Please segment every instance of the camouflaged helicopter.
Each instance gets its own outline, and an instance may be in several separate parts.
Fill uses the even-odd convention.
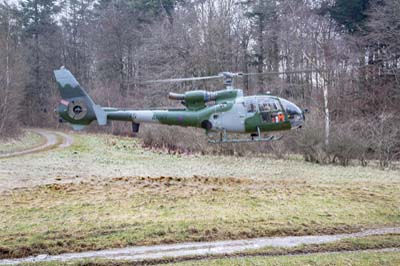
[[[54,71],[55,77],[62,97],[57,111],[61,117],[60,121],[69,122],[75,130],[80,130],[95,120],[101,126],[106,125],[108,120],[127,121],[131,122],[133,132],[138,132],[140,123],[155,123],[159,124],[201,128],[205,130],[209,143],[267,142],[281,139],[282,136],[270,136],[264,137],[263,134],[279,131],[301,128],[304,122],[306,110],[301,109],[293,103],[280,97],[269,95],[244,96],[242,90],[233,87],[233,78],[238,77],[256,75],[260,73],[238,73],[224,72],[214,76],[175,79],[153,80],[145,83],[168,82],[180,82],[217,79],[224,79],[225,90],[211,91],[198,90],[188,91],[183,94],[169,93],[169,99],[181,101],[185,108],[157,110],[130,110],[108,107],[102,107],[94,102],[80,85],[70,71],[63,67]],[[248,133],[251,138],[228,138],[228,133]],[[289,73],[299,73],[305,71],[293,71]],[[290,72],[275,72],[278,74]]]

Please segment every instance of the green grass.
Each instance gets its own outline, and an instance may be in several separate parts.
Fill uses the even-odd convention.
[[[194,261],[172,264],[178,266],[201,266],[205,265],[210,266],[240,266],[271,265],[278,266],[296,266],[300,265],[325,266],[346,266],[350,265],[355,266],[396,266],[400,264],[400,252],[354,252],[356,253],[338,254],[321,254],[274,257],[260,257],[220,259],[216,260]]]
[[[400,172],[358,167],[321,166],[305,163],[300,160],[274,160],[267,158],[245,158],[189,155],[174,155],[142,149],[135,140],[97,135],[75,135],[75,143],[69,149],[58,149],[40,153],[0,161],[0,185],[4,190],[0,194],[0,257],[16,257],[44,253],[54,254],[64,252],[136,245],[224,239],[233,239],[264,236],[323,234],[359,231],[363,228],[370,228],[400,225]],[[25,187],[29,188],[11,190],[12,187]]]
[[[40,135],[34,132],[30,131],[24,131],[22,135],[19,138],[5,141],[0,141],[0,155],[6,153],[15,152],[33,148],[42,145],[45,141],[45,139]]]

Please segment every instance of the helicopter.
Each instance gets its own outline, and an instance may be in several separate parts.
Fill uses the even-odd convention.
[[[293,103],[281,97],[270,95],[262,95],[244,96],[243,90],[233,87],[233,78],[260,74],[258,73],[239,73],[223,72],[214,76],[156,80],[144,82],[149,83],[181,82],[216,79],[223,79],[225,89],[214,91],[198,90],[188,91],[182,94],[170,92],[169,99],[182,102],[183,108],[151,110],[134,110],[100,106],[94,102],[68,69],[63,67],[53,72],[62,98],[57,109],[61,122],[65,121],[70,123],[74,130],[80,130],[95,120],[101,127],[111,120],[132,122],[132,131],[135,133],[139,132],[140,123],[154,123],[187,127],[192,127],[204,129],[209,143],[217,144],[226,143],[257,142],[266,142],[280,140],[283,136],[262,136],[266,133],[302,128],[307,110],[303,110]],[[229,138],[228,133],[250,134],[250,138]],[[305,71],[292,71],[291,73],[299,73]],[[287,73],[289,72],[274,72],[278,73]]]

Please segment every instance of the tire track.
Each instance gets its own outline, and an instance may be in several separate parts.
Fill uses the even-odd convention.
[[[300,236],[279,237],[267,238],[260,238],[241,240],[189,243],[165,245],[131,247],[78,253],[69,253],[57,255],[48,255],[46,254],[17,259],[8,259],[0,260],[0,265],[14,265],[23,263],[62,261],[69,261],[83,259],[99,259],[120,260],[133,261],[156,260],[167,258],[177,259],[188,257],[196,257],[229,254],[268,247],[295,247],[301,245],[318,244],[329,243],[348,238],[353,238],[377,235],[392,234],[400,234],[400,226],[393,228],[386,228],[367,230],[356,233],[332,235]]]
[[[65,148],[71,146],[73,142],[73,138],[70,136],[66,134],[59,132],[40,129],[30,129],[28,130],[36,133],[40,135],[46,139],[46,143],[42,145],[32,148],[20,151],[13,152],[2,154],[0,154],[0,159],[13,157],[20,156],[28,154],[35,153],[52,149],[58,148]],[[59,140],[61,137],[61,143]]]

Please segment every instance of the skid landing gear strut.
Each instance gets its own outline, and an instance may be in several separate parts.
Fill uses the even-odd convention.
[[[226,130],[220,133],[219,139],[210,139],[209,138],[208,143],[213,144],[234,143],[242,143],[261,142],[265,142],[276,141],[282,139],[283,136],[274,136],[266,137],[266,138],[261,136],[261,132],[259,128],[257,126],[257,132],[256,134],[252,134],[250,139],[228,139],[227,133]]]

